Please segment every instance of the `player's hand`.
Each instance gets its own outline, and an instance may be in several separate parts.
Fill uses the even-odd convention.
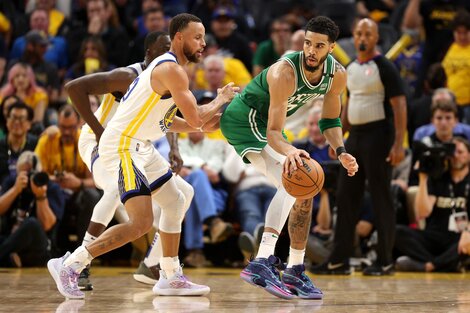
[[[203,125],[201,129],[202,129],[203,132],[212,132],[218,130],[220,127],[220,119],[222,115],[222,113],[216,113],[212,118]]]
[[[235,87],[233,82],[231,82],[229,83],[223,87],[218,89],[217,92],[219,98],[225,103],[229,102],[235,97],[236,93],[240,91],[240,89],[239,87]]]
[[[170,149],[169,156],[171,170],[176,174],[179,174],[183,166],[183,161],[178,148],[174,149]]]
[[[351,154],[344,152],[339,155],[338,158],[342,165],[347,171],[348,172],[348,176],[354,176],[356,172],[357,172],[359,167],[356,160]]]
[[[404,159],[405,155],[405,151],[402,145],[400,144],[394,144],[391,149],[387,158],[386,159],[387,162],[391,162],[389,163],[393,166],[399,165],[398,164]]]
[[[303,166],[303,163],[301,157],[306,157],[304,158],[310,159],[310,156],[305,150],[293,148],[286,156],[286,159],[284,163],[284,173],[288,174],[290,175],[297,170],[298,166]]]
[[[470,232],[466,231],[465,231],[463,232],[462,232],[458,245],[458,250],[459,254],[465,254],[470,255]]]

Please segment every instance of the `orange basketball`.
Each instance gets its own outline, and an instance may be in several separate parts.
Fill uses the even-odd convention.
[[[283,173],[282,178],[282,183],[287,192],[292,196],[298,199],[308,199],[312,198],[320,192],[323,186],[324,182],[324,174],[323,170],[321,166],[318,162],[313,159],[302,158],[303,166],[299,167],[292,175],[290,175]]]

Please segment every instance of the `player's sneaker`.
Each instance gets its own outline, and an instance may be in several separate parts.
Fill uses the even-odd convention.
[[[69,257],[70,253],[68,251],[67,254],[60,258],[54,258],[49,260],[47,264],[48,269],[51,275],[56,283],[58,290],[64,297],[71,299],[84,299],[84,293],[80,291],[78,285],[78,281],[79,273],[75,272],[71,267],[67,267],[63,266],[63,261]]]
[[[247,282],[253,285],[263,288],[268,292],[275,296],[285,299],[290,299],[294,298],[294,294],[284,285],[280,278],[280,275],[277,267],[283,268],[283,263],[276,256],[272,255],[267,258],[257,258],[251,261],[240,274],[240,277]]]
[[[299,297],[305,299],[315,299],[319,300],[323,298],[323,294],[321,290],[316,287],[311,280],[305,273],[305,267],[302,263],[301,265],[296,265],[291,268],[285,269],[282,275],[282,281],[286,287],[290,289],[292,293],[296,294]]]
[[[157,265],[149,267],[143,262],[145,261],[141,261],[138,268],[133,275],[134,279],[137,281],[145,284],[154,285],[156,284],[160,276],[159,271],[160,270],[159,265]]]
[[[153,288],[153,293],[162,296],[202,296],[207,294],[210,292],[210,288],[204,285],[200,285],[190,282],[187,277],[183,275],[181,266],[176,273],[172,277],[168,278],[163,270],[160,271],[160,277],[158,281]]]
[[[88,265],[80,274],[78,281],[78,285],[81,291],[82,290],[88,291],[93,290],[93,286],[90,280],[90,265]]]

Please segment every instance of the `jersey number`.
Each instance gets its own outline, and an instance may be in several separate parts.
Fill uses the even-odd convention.
[[[125,101],[129,96],[132,92],[136,86],[139,80],[139,77],[137,77],[131,84],[128,88],[125,95],[122,97],[122,101]]]

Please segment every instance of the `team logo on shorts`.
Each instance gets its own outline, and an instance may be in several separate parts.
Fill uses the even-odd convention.
[[[159,124],[161,131],[165,133],[168,131],[172,124],[177,111],[177,107],[174,103],[169,109],[162,120],[160,120]]]

